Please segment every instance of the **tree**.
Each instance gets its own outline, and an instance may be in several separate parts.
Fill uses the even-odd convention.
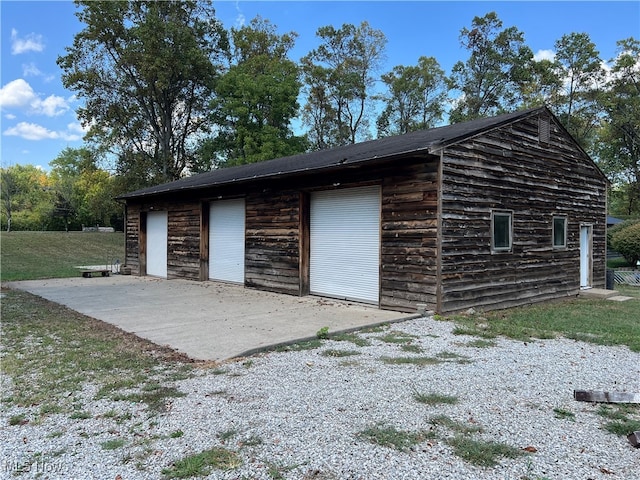
[[[614,193],[622,195],[622,206],[620,213],[628,215],[640,215],[640,41],[630,38],[618,42],[619,53],[615,59],[608,84],[599,99],[605,115],[605,121],[598,131],[598,140],[595,144],[599,165],[608,176],[613,185]]]
[[[32,165],[15,165],[0,169],[0,173],[2,181],[2,201],[1,205],[2,228],[10,230],[44,230],[50,226],[53,201],[53,193],[50,187],[50,180],[46,172]]]
[[[122,216],[122,208],[113,200],[116,195],[114,177],[107,172],[97,167],[94,153],[87,148],[74,149],[66,147],[51,163],[52,168],[50,176],[53,189],[56,195],[54,206],[54,215],[62,219],[66,231],[69,227],[78,228],[82,225],[108,225]]]
[[[365,21],[358,26],[344,23],[339,30],[331,26],[320,27],[316,34],[322,41],[320,46],[301,59],[301,64],[307,100],[303,110],[302,122],[310,128],[308,135],[314,149],[319,149],[352,143],[367,138],[368,116],[368,104],[371,97],[371,90],[375,80],[373,74],[379,69],[384,56],[386,38],[382,32],[374,29]]]
[[[216,96],[211,104],[210,122],[217,126],[216,135],[201,146],[201,158],[215,159],[214,164],[225,166],[250,163],[300,153],[306,149],[304,138],[293,135],[291,122],[298,112],[298,97],[301,85],[297,65],[287,57],[294,44],[296,36],[294,32],[278,35],[275,26],[268,21],[257,17],[247,26],[231,30],[233,45],[232,66],[216,83]]]
[[[65,56],[58,57],[58,63],[64,72],[62,78],[65,87],[77,92],[86,103],[78,111],[78,116],[89,129],[86,139],[96,144],[102,151],[112,153],[120,162],[144,160],[144,183],[151,184],[179,178],[188,168],[193,159],[197,138],[207,131],[206,113],[213,91],[213,84],[220,71],[220,59],[229,47],[226,32],[216,18],[210,1],[176,0],[158,2],[77,0],[76,4],[80,9],[76,16],[87,26],[75,37]],[[130,165],[120,166],[123,171],[140,170]]]
[[[523,98],[522,85],[526,85],[530,82],[533,54],[531,50],[524,42],[524,34],[515,27],[502,29],[503,24],[494,11],[482,17],[474,17],[471,29],[463,28],[460,35],[460,40],[463,47],[470,51],[470,58],[465,62],[459,61],[454,65],[450,79],[450,87],[461,91],[462,95],[450,115],[450,122],[455,123],[498,114],[513,110],[521,105]]]
[[[16,201],[16,197],[20,192],[16,176],[14,171],[10,169],[0,169],[0,197],[2,201],[3,215],[6,219],[6,231],[10,233],[11,229],[12,217],[14,209],[14,205]]]
[[[556,54],[554,65],[556,76],[562,80],[562,85],[560,91],[551,106],[565,127],[580,144],[584,148],[588,150],[599,122],[600,109],[598,103],[598,97],[604,79],[601,59],[595,46],[587,33],[572,33],[563,36],[555,44]]]
[[[636,222],[617,231],[611,236],[611,245],[613,249],[624,257],[626,261],[635,267],[640,260],[640,222]]]
[[[381,97],[386,106],[377,121],[378,137],[408,133],[412,131],[432,128],[442,119],[446,97],[446,77],[435,58],[423,56],[419,58],[417,66],[395,66],[392,71],[381,76],[382,80],[386,85],[389,92]]]

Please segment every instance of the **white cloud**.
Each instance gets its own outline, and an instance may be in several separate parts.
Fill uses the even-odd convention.
[[[59,96],[52,95],[41,101],[37,101],[35,104],[36,109],[40,111],[43,114],[50,117],[57,116],[62,114],[69,110],[69,106],[64,98]]]
[[[43,42],[42,36],[34,33],[30,33],[25,37],[19,38],[17,29],[12,29],[11,34],[11,49],[13,56],[31,51],[38,52],[42,52],[45,46]]]
[[[10,82],[0,89],[0,107],[6,108],[17,107],[24,107],[29,105],[36,97],[35,93],[29,84],[21,78]]]
[[[7,114],[6,113],[5,118],[9,120],[13,120],[17,118],[16,115],[12,114]]]
[[[63,97],[52,95],[42,100],[39,96],[25,80],[21,79],[17,79],[10,82],[0,89],[0,107],[5,108],[23,108],[27,109],[27,113],[49,116],[50,117],[62,115],[70,109],[69,105]]]
[[[39,76],[43,75],[42,73],[35,64],[36,63],[31,62],[31,63],[22,65],[23,72],[23,76],[25,77],[32,76]]]
[[[41,125],[25,122],[20,122],[15,126],[7,129],[2,133],[7,136],[15,136],[27,140],[35,141],[46,140],[55,140],[59,139],[70,142],[82,140],[84,133],[79,124],[73,123],[67,125],[67,130],[63,131],[53,131]]]
[[[240,8],[239,3],[238,1],[235,2],[235,6],[237,13],[237,14],[235,22],[235,27],[238,28],[244,27],[246,21],[245,17]]]
[[[534,56],[534,60],[537,61],[545,60],[554,61],[556,55],[554,51],[546,49],[547,50],[538,50]]]
[[[4,131],[4,135],[11,136],[17,136],[27,140],[33,140],[56,139],[60,138],[60,134],[50,130],[40,125],[25,122],[21,122],[14,126]]]

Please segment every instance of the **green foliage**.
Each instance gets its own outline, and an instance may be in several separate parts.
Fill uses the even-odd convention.
[[[58,64],[63,71],[62,80],[65,87],[76,92],[85,104],[76,111],[81,121],[90,126],[86,138],[104,152],[116,153],[121,171],[134,171],[146,183],[152,184],[179,178],[192,162],[194,157],[195,140],[209,128],[204,120],[213,91],[212,87],[221,67],[220,57],[228,50],[227,33],[217,19],[210,1],[122,2],[99,2],[79,0],[77,17],[86,27],[75,35],[73,45],[66,48],[66,54],[58,58]]]
[[[513,459],[527,454],[522,450],[502,443],[478,440],[461,436],[457,436],[447,441],[453,448],[455,454],[471,464],[483,467],[493,467],[499,464],[499,458],[508,458]]]
[[[237,453],[223,448],[217,447],[192,455],[188,456],[173,463],[172,467],[168,468],[162,470],[162,474],[167,478],[188,478],[198,476],[208,476],[212,468],[224,470],[230,470],[238,468],[243,462]]]
[[[377,121],[378,137],[403,134],[413,131],[433,128],[443,117],[446,94],[445,74],[435,58],[421,56],[418,60],[418,66],[395,66],[392,71],[382,75],[381,79],[386,85],[388,93],[382,96],[385,108]]]
[[[531,76],[533,53],[524,41],[524,34],[515,27],[503,28],[503,24],[495,12],[491,12],[482,17],[474,17],[471,28],[463,28],[460,35],[461,45],[471,53],[466,62],[459,61],[454,65],[450,78],[450,87],[463,93],[464,97],[451,112],[450,117],[451,124],[514,110],[521,102],[522,97],[521,86],[527,84]]]
[[[32,165],[17,165],[4,168],[0,168],[0,177],[1,181],[0,192],[1,201],[0,208],[0,220],[2,229],[7,231],[16,230],[46,230],[52,227],[51,215],[53,210],[54,196],[51,186],[51,180],[44,171]]]
[[[454,404],[458,403],[458,398],[455,396],[444,395],[435,393],[431,393],[427,394],[414,391],[413,397],[417,402],[429,405],[450,404]]]
[[[399,430],[392,426],[385,426],[381,424],[377,424],[358,433],[358,437],[365,439],[375,444],[400,451],[406,451],[429,438],[430,434],[423,432],[411,432]]]
[[[344,24],[338,29],[332,26],[325,26],[318,29],[316,35],[321,41],[320,46],[301,59],[301,67],[305,88],[306,102],[302,114],[302,122],[309,127],[308,137],[314,150],[353,143],[368,138],[369,105],[368,104],[375,81],[373,74],[380,66],[384,55],[386,40],[384,33],[372,28],[366,21],[357,26],[350,24]]]
[[[640,68],[640,40],[629,38],[618,42],[618,52],[613,65],[609,83],[601,93],[599,99],[607,120],[598,131],[598,140],[596,147],[599,165],[613,183],[612,213],[624,215],[640,215],[640,134],[638,126],[640,125]]]
[[[640,259],[640,221],[620,229],[613,233],[611,237],[611,246],[614,250],[622,255],[630,264],[635,266]]]
[[[322,340],[330,338],[329,337],[329,327],[326,326],[321,328],[316,332],[316,336],[317,338]]]
[[[293,135],[290,125],[298,110],[298,97],[301,85],[298,76],[298,66],[286,56],[294,44],[296,33],[277,35],[275,26],[257,16],[248,26],[230,30],[233,41],[233,63],[228,70],[216,83],[216,97],[212,100],[210,119],[213,124],[218,126],[215,137],[208,140],[201,145],[201,160],[210,159],[215,165],[228,166],[250,163],[301,153],[306,149],[304,138]]]

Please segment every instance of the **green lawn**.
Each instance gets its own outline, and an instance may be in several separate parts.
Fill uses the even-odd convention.
[[[75,266],[84,265],[104,265],[113,263],[117,260],[124,264],[124,233],[72,232],[29,232],[17,231],[0,233],[1,258],[0,271],[1,281],[7,281],[26,280],[44,278],[52,278],[71,277],[79,274]]]
[[[633,298],[623,302],[583,298],[575,298],[473,315],[459,315],[447,318],[459,324],[455,333],[476,335],[486,338],[501,336],[527,341],[536,338],[554,338],[559,336],[604,345],[627,345],[631,350],[640,352],[640,288],[616,284],[615,289],[622,295]]]

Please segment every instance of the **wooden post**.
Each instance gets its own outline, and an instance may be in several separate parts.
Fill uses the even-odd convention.
[[[616,392],[590,391],[580,390],[574,390],[574,397],[575,401],[609,403],[640,403],[640,393]]]

